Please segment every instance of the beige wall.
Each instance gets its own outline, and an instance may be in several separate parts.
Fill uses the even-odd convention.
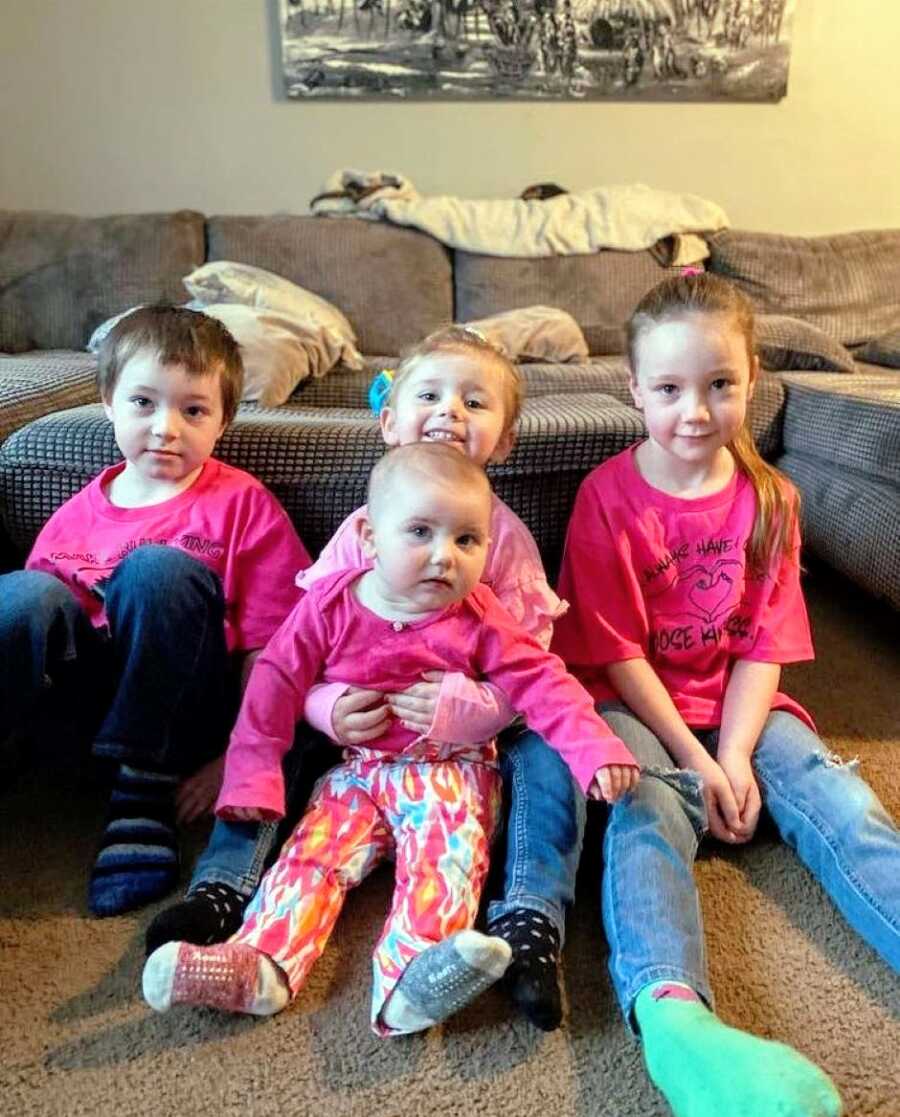
[[[454,193],[466,196],[513,196],[530,182],[554,180],[573,190],[608,183],[642,181],[660,188],[694,192],[721,203],[736,226],[775,231],[812,233],[900,225],[900,5],[882,0],[797,0],[788,96],[778,105],[581,103],[369,104],[289,102],[279,94],[271,0],[3,0],[0,21],[0,207],[54,209],[90,214],[190,207],[206,212],[302,212],[329,172],[343,166],[396,169],[409,175],[423,193]]]

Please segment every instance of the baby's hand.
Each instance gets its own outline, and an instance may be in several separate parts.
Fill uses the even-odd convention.
[[[444,672],[438,671],[423,672],[423,682],[415,684],[401,692],[391,694],[387,696],[391,711],[404,727],[420,734],[427,734],[433,723],[439,694]]]
[[[641,776],[638,768],[628,765],[621,765],[616,764],[599,767],[587,791],[588,798],[602,799],[608,803],[614,803],[625,794],[633,790],[637,785]]]
[[[223,809],[220,816],[229,821],[239,822],[248,821],[266,821],[270,816],[264,811],[258,808],[246,807],[231,807]]]

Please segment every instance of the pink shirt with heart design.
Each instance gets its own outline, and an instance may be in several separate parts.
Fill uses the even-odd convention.
[[[695,729],[720,726],[724,694],[734,660],[744,659],[783,664],[814,658],[807,614],[799,582],[799,532],[795,533],[791,557],[782,557],[764,577],[754,577],[746,566],[745,549],[756,516],[756,495],[750,480],[738,470],[722,491],[695,499],[680,498],[653,488],[639,475],[632,446],[594,469],[580,487],[569,525],[558,591],[571,602],[569,612],[556,623],[553,648],[598,701],[616,701],[618,697],[606,678],[606,664],[643,657],[652,665],[686,723]],[[777,692],[771,708],[789,710],[815,730],[811,716],[790,697]]]

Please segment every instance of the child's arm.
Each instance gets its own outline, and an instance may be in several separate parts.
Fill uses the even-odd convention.
[[[712,758],[685,722],[651,664],[643,657],[606,664],[606,670],[609,681],[628,707],[659,739],[680,766],[701,773],[710,830],[720,841],[735,842],[747,840],[753,832],[746,833],[737,801],[729,779],[718,762]]]
[[[226,756],[223,787],[216,805],[216,814],[223,818],[277,819],[283,817],[285,805],[282,759],[293,743],[295,725],[301,716],[306,693],[325,661],[331,642],[318,600],[310,601],[310,594],[303,597],[266,646],[254,665]]]
[[[483,586],[472,592],[473,607],[483,610],[479,633],[477,657],[479,668],[504,690],[512,706],[524,714],[530,728],[541,734],[564,759],[584,792],[593,796],[617,795],[632,786],[632,776],[611,770],[604,779],[601,769],[639,769],[629,750],[595,711],[591,696],[568,671],[560,658],[545,650],[516,624],[487,588]]]
[[[738,659],[734,665],[725,691],[718,747],[718,762],[728,778],[740,812],[743,829],[748,839],[755,830],[761,806],[761,797],[751,764],[751,757],[769,713],[780,680],[781,668],[780,664]]]

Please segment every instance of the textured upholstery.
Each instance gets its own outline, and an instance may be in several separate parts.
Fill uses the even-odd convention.
[[[186,299],[180,279],[204,259],[204,218],[192,211],[90,218],[51,213],[0,211],[0,352],[19,353],[34,349],[83,349],[95,327],[114,314],[138,304]]]
[[[757,308],[764,313],[794,316],[806,320],[846,345],[862,343],[900,325],[900,230],[866,231],[819,237],[795,237],[731,230],[711,236],[708,269],[735,281],[753,300]]]
[[[365,411],[342,408],[307,410],[287,405],[272,410],[244,404],[220,442],[216,453],[225,461],[250,471],[271,489],[284,504],[308,548],[316,553],[347,514],[364,502],[368,471],[385,449],[375,418]],[[516,446],[507,462],[490,470],[497,491],[529,524],[550,567],[558,564],[568,515],[578,484],[587,471],[641,436],[644,428],[639,413],[608,396],[593,392],[527,400]],[[7,531],[19,550],[24,553],[49,515],[106,465],[120,459],[111,428],[99,404],[47,415],[12,435],[0,451],[0,505],[4,510]]]
[[[783,439],[785,451],[826,462],[835,469],[847,469],[900,487],[900,381],[894,374],[873,370],[849,376],[838,374],[784,374],[784,380],[789,403],[785,413]]]
[[[623,324],[641,297],[671,270],[661,266],[649,252],[602,251],[595,254],[541,258],[501,258],[456,250],[454,272],[457,321],[469,321],[519,307],[541,305],[561,308],[571,314],[581,326],[591,354],[623,353],[624,349]]]
[[[90,354],[67,351],[33,351],[17,356],[0,356],[0,444],[18,428],[45,414],[96,400],[98,396],[95,380],[96,359]]]
[[[454,318],[450,252],[426,234],[365,220],[281,215],[269,217],[218,216],[208,219],[208,260],[234,260],[267,269],[329,300],[347,316],[358,336],[358,347],[362,352],[396,354]]]
[[[900,492],[896,486],[830,463],[824,459],[788,452],[776,462],[801,492],[801,531],[805,546],[874,595],[887,600],[900,611],[900,566],[896,557],[900,554]]]

